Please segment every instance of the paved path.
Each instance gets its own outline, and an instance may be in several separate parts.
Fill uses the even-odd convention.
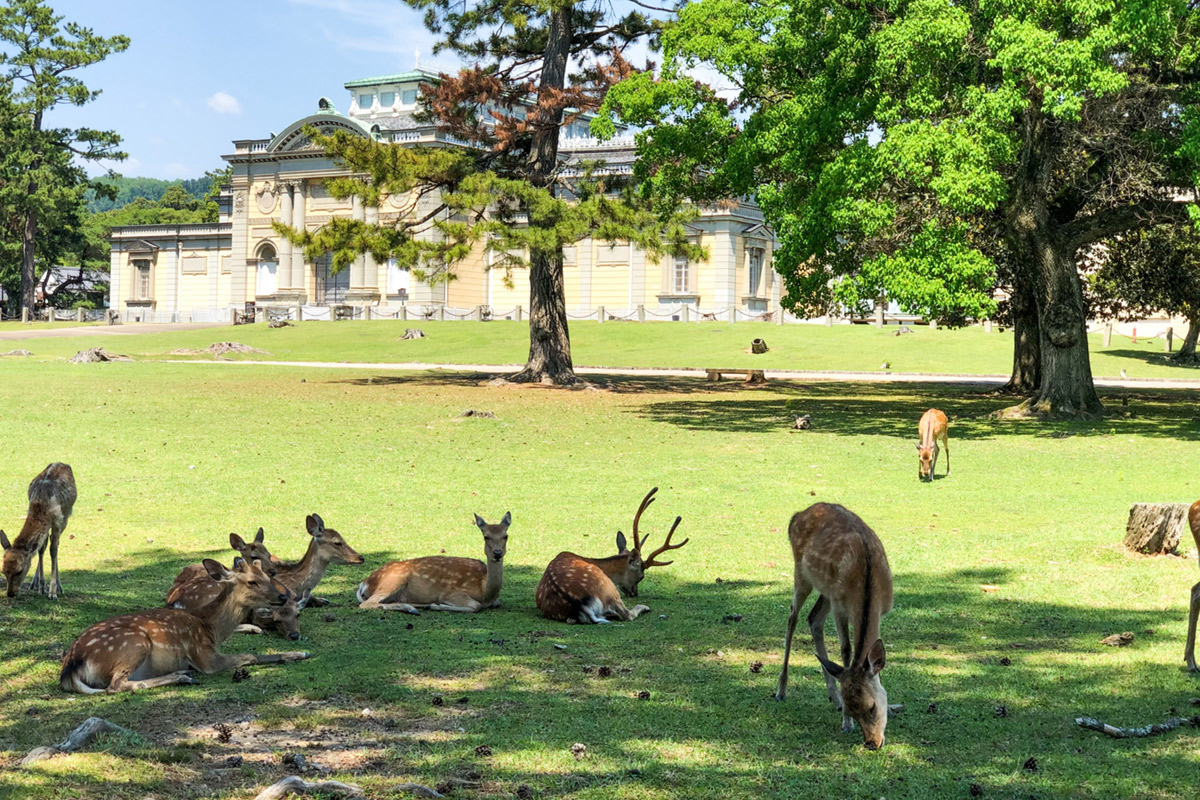
[[[768,379],[849,382],[940,383],[988,386],[1005,384],[1008,375],[988,375],[800,370],[768,370],[763,371]],[[453,364],[410,362],[327,362],[252,360],[240,361],[216,360],[184,360],[170,363],[268,366],[390,371],[420,371],[437,370],[507,374],[518,372],[523,365]],[[705,369],[609,368],[605,367],[575,367],[575,373],[581,375],[612,375],[658,377],[706,377]],[[1109,388],[1153,388],[1200,389],[1200,379],[1117,379],[1095,378],[1095,386]]]
[[[7,330],[0,330],[0,341],[11,340],[21,340],[45,338],[62,338],[94,335],[107,336],[114,336],[199,329],[228,326],[228,323],[176,323],[169,326],[153,323],[129,323],[113,326],[100,324],[88,326],[84,325],[44,328],[26,328]]]

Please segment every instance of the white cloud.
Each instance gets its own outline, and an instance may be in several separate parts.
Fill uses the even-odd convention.
[[[177,162],[172,162],[163,166],[160,171],[162,177],[166,179],[179,179],[196,177],[198,173],[192,168],[184,164]]]
[[[241,112],[241,107],[239,101],[231,95],[223,91],[218,91],[207,99],[207,106],[213,111],[218,114],[230,114],[239,115]]]

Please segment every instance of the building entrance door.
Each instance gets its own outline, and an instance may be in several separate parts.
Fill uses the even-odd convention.
[[[326,254],[316,262],[314,271],[316,279],[315,296],[316,305],[329,305],[340,304],[344,302],[349,288],[350,270],[349,266],[337,274],[331,274],[331,256]]]

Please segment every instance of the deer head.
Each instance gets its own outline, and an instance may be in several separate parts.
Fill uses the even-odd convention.
[[[877,639],[866,653],[860,655],[855,663],[848,667],[843,667],[817,655],[822,664],[840,685],[844,711],[862,727],[865,748],[873,750],[882,747],[888,718],[887,694],[878,677],[886,662],[885,650],[882,640]]]
[[[483,533],[485,545],[485,562],[501,563],[506,552],[508,536],[507,531],[511,523],[511,512],[507,512],[499,524],[487,524],[477,513],[474,517],[475,523]]]
[[[325,528],[323,521],[319,515],[313,514],[306,517],[306,529],[318,545],[318,549],[322,557],[331,563],[350,564],[361,564],[365,561],[364,557],[352,548],[348,544],[336,530]]]
[[[670,565],[674,561],[657,561],[657,557],[667,551],[680,548],[688,543],[689,539],[673,545],[670,540],[682,520],[677,516],[667,536],[664,544],[647,557],[641,556],[647,539],[640,537],[639,528],[640,518],[645,511],[654,501],[654,496],[659,488],[653,487],[643,500],[634,518],[632,531],[634,539],[634,548],[628,551],[626,540],[622,532],[618,531],[616,539],[618,550],[618,557],[627,556],[627,566],[624,571],[608,575],[625,596],[638,597],[638,585],[649,567]]]
[[[260,561],[265,572],[272,577],[276,575],[275,559],[264,544],[264,529],[260,526],[254,539],[248,543],[235,533],[230,533],[230,545],[245,561]]]
[[[20,588],[31,565],[33,553],[14,548],[4,532],[0,529],[0,543],[3,547],[4,553],[0,569],[6,580],[6,593],[9,598],[16,597]]]
[[[918,442],[916,446],[919,456],[919,478],[924,481],[931,481],[934,461],[937,454],[938,447],[935,441],[927,445]]]
[[[251,562],[243,559],[231,569],[212,559],[204,559],[202,563],[209,576],[231,592],[230,603],[232,607],[243,608],[263,606],[275,607],[282,606],[288,601],[290,594],[289,590],[264,572],[260,562]]]

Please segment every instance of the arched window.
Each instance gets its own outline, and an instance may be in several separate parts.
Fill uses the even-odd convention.
[[[256,275],[256,295],[265,296],[274,294],[277,289],[277,260],[275,248],[269,244],[261,246],[258,252]]]

